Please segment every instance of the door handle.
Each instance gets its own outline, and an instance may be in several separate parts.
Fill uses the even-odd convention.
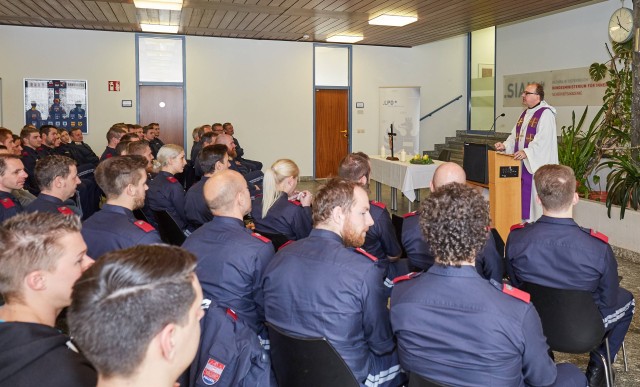
[[[344,131],[340,131],[340,133],[345,133],[345,134],[349,131],[345,130],[342,130]]]

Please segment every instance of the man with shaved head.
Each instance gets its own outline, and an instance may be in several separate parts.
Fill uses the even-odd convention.
[[[246,182],[240,173],[229,170],[215,172],[205,183],[203,193],[207,203],[214,216],[212,220],[205,224],[189,236],[182,246],[194,254],[199,259],[196,271],[206,298],[215,300],[219,305],[233,309],[257,334],[264,330],[264,315],[261,285],[262,274],[266,265],[274,254],[274,248],[270,240],[247,229],[243,222],[243,217],[251,211],[251,201]]]
[[[433,265],[435,259],[428,243],[425,239],[421,231],[419,223],[420,217],[420,213],[425,209],[421,209],[404,215],[404,220],[402,230],[402,243],[408,256],[410,264],[416,269],[426,271]],[[475,263],[476,269],[481,276],[488,280],[493,279],[501,283],[503,277],[504,271],[502,259],[504,252],[498,252],[492,232],[488,232],[487,241],[483,248],[475,258]],[[431,192],[436,192],[439,188],[452,183],[466,184],[466,175],[463,169],[457,164],[450,161],[439,166],[436,170],[430,184],[430,188]]]

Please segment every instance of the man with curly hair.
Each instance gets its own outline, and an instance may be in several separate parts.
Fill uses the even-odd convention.
[[[439,187],[425,202],[419,219],[422,230],[435,256],[435,264],[425,274],[413,273],[396,279],[391,299],[391,323],[396,336],[401,366],[407,371],[446,385],[465,386],[586,386],[586,378],[577,367],[570,364],[556,365],[548,355],[548,347],[537,312],[529,300],[528,294],[493,280],[487,281],[478,274],[474,266],[476,253],[486,244],[489,221],[489,205],[475,189],[459,183],[452,183]]]

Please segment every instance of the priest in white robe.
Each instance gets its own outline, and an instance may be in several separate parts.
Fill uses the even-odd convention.
[[[513,129],[510,135],[503,143],[499,142],[495,144],[496,150],[503,151],[507,154],[513,154],[515,160],[522,160],[521,182],[522,186],[522,219],[529,222],[537,220],[542,214],[542,208],[540,203],[536,202],[536,191],[532,176],[541,166],[548,164],[559,164],[556,124],[556,109],[551,106],[544,101],[544,90],[541,84],[533,83],[527,86],[522,94],[523,103],[527,108],[522,114]]]

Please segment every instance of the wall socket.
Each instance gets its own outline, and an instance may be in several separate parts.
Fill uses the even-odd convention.
[[[360,134],[365,133],[365,129],[357,129],[357,133]]]

